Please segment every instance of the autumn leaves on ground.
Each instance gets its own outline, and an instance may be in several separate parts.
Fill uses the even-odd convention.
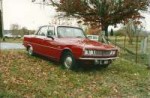
[[[106,69],[94,68],[80,68],[76,71],[69,71],[62,68],[58,62],[58,64],[52,61],[36,56],[28,56],[25,50],[10,50],[8,51],[1,51],[0,58],[0,98],[56,98],[104,98],[108,97],[117,98],[125,97],[136,98],[146,98],[150,97],[150,71],[143,65],[133,64],[135,63],[120,58],[117,60],[110,66]]]

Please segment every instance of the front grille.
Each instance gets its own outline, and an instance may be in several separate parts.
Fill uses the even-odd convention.
[[[92,55],[101,56],[111,56],[111,51],[98,51],[96,50],[95,54]]]
[[[86,50],[85,53],[85,55],[96,56],[114,56],[116,52],[117,51],[111,50]]]
[[[106,56],[111,56],[111,51],[103,51],[103,54],[101,55]]]
[[[97,49],[93,55],[97,55],[102,56],[103,52],[104,51],[97,51]]]

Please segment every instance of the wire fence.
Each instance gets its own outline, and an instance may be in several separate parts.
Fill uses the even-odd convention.
[[[135,36],[131,38],[133,39],[129,39],[129,37],[125,36],[113,36],[109,37],[110,42],[117,46],[119,48],[120,48],[119,56],[123,58],[134,62],[139,63],[146,65],[149,65],[150,67],[150,34],[148,37],[148,35],[146,36]]]

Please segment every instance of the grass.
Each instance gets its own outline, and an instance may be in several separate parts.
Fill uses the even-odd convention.
[[[20,98],[24,97],[29,98],[109,98],[107,97],[116,98],[124,97],[135,98],[150,98],[150,71],[146,69],[146,66],[137,64],[120,58],[117,60],[110,66],[106,69],[94,68],[88,67],[90,68],[85,68],[81,67],[76,71],[72,71],[63,69],[59,64],[37,56],[28,56],[25,50],[12,50],[6,51],[6,50],[1,52],[0,57],[0,98]]]
[[[129,43],[129,39],[127,36],[125,41],[125,37],[121,36],[123,37],[117,36],[115,40],[115,36],[112,37],[109,37],[112,42],[113,40],[113,42],[118,44],[121,45],[121,46],[126,48],[134,52],[135,52],[136,48],[136,43],[137,45],[136,40],[136,38],[133,38],[133,40],[132,44]],[[138,47],[138,52],[140,52],[141,47],[141,43],[142,37],[140,40],[139,38]]]
[[[133,38],[133,43],[131,44],[129,44],[129,39],[130,38],[126,37],[126,42],[124,42],[125,37],[122,36],[122,37],[117,36],[115,41],[115,36],[112,37],[109,37],[112,41],[123,47],[124,47],[129,50],[133,52],[135,54],[136,54],[136,38],[137,37]],[[139,40],[137,49],[137,53],[138,63],[144,64],[147,65],[149,60],[148,61],[148,57],[150,54],[150,36],[148,39],[146,53],[142,54],[144,53],[141,53],[141,48],[144,48],[142,47],[141,46],[141,41],[143,38],[144,37],[139,37]],[[134,63],[136,60],[136,55],[132,55],[133,54],[128,53],[122,49],[121,53],[122,57],[131,61],[131,59]]]
[[[14,43],[22,43],[23,41],[23,39],[21,38],[5,38],[5,41],[2,40],[4,39],[0,38],[0,42],[5,42]]]

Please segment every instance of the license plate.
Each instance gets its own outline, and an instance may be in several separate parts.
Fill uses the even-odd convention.
[[[105,62],[104,60],[104,64],[108,64],[108,63],[107,59]]]
[[[100,64],[98,65],[107,64],[110,62],[107,60],[98,60],[94,62],[96,63],[94,64]]]

